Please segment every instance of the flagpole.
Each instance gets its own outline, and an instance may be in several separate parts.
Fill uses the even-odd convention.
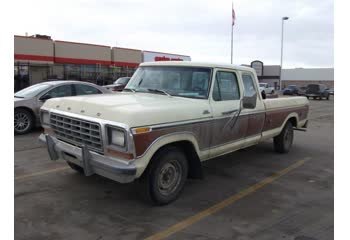
[[[231,30],[231,64],[233,64],[233,31],[234,21],[235,15],[233,7],[233,0],[232,2],[232,7],[231,9],[232,13],[231,11],[232,15]]]
[[[231,64],[233,64],[233,26],[231,23]]]

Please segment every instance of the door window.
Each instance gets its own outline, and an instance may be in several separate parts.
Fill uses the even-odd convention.
[[[213,99],[216,101],[239,100],[240,98],[239,88],[237,78],[235,73],[231,72],[217,71],[216,76],[214,84],[213,95]]]
[[[70,83],[69,85],[65,85],[59,86],[51,90],[44,95],[50,95],[52,99],[53,98],[60,97],[72,96],[72,89]]]
[[[255,88],[253,79],[251,75],[249,74],[242,74],[242,78],[244,87],[244,96],[246,97],[250,97],[254,96],[257,92]]]
[[[76,95],[84,95],[95,94],[99,94],[102,92],[96,88],[92,86],[80,84],[75,84],[74,86],[76,91]]]

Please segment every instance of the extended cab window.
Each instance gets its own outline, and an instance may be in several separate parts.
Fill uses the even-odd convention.
[[[244,88],[244,96],[249,97],[250,97],[254,96],[257,92],[254,85],[254,81],[251,75],[249,74],[244,73],[243,75],[242,73],[242,77]]]
[[[216,74],[213,91],[213,98],[215,101],[240,100],[240,96],[237,78],[235,73],[231,72],[218,71]]]

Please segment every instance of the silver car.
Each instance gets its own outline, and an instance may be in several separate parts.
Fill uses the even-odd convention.
[[[14,130],[15,134],[24,134],[28,132],[35,126],[40,126],[39,110],[45,101],[51,98],[73,96],[94,94],[111,93],[111,91],[97,85],[89,83],[77,81],[70,81],[67,80],[63,81],[53,81],[36,84],[15,93],[14,98]]]

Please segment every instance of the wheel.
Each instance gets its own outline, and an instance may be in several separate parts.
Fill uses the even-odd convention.
[[[307,97],[308,100],[309,98],[309,96],[305,96]]]
[[[294,135],[292,123],[289,121],[287,121],[282,131],[278,136],[274,137],[274,148],[276,152],[281,153],[288,153],[290,149],[293,142],[293,139]]]
[[[326,98],[328,101],[330,97],[329,93]]]
[[[70,167],[77,172],[81,174],[84,174],[84,169],[81,167],[75,164],[68,161],[67,162],[67,163],[69,166]]]
[[[313,97],[314,100],[316,100],[316,97]]]
[[[188,173],[188,163],[185,154],[179,149],[175,147],[168,147],[163,149],[159,152],[152,158],[150,163],[145,172],[141,178],[141,188],[143,195],[146,199],[154,204],[159,205],[164,205],[169,203],[175,200],[180,194],[184,186]]]
[[[34,125],[34,119],[32,113],[25,109],[15,109],[14,114],[14,132],[19,135],[28,133],[33,127]]]
[[[271,92],[271,94],[274,94],[275,93],[273,89]]]

